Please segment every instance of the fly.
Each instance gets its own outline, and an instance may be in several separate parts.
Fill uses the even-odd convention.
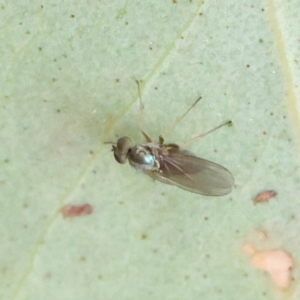
[[[154,143],[146,133],[142,131],[147,143],[139,144],[134,144],[130,138],[126,136],[119,138],[117,143],[113,143],[112,149],[116,161],[121,164],[128,162],[135,169],[142,172],[152,178],[166,184],[173,185],[194,193],[210,196],[222,196],[231,192],[234,181],[232,174],[227,169],[220,165],[210,161],[198,157],[191,152],[176,144],[165,144],[162,136],[159,136],[159,143]],[[228,121],[211,130],[204,134],[199,135],[188,142],[183,145],[185,145],[192,141],[208,134],[225,125],[231,125],[232,121]],[[175,123],[171,128],[178,124],[182,119],[201,98],[201,96]],[[143,108],[142,102],[140,107]]]

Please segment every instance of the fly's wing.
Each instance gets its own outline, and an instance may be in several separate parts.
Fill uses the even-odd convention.
[[[166,184],[175,185],[183,189],[196,193],[211,196],[220,196],[228,194],[232,189],[234,181],[232,174],[225,168],[220,165],[214,163],[197,157],[192,153],[179,147],[170,147],[166,146],[168,150],[166,154],[156,157],[160,163],[160,167],[159,171],[145,171],[145,173],[152,178],[160,181]]]

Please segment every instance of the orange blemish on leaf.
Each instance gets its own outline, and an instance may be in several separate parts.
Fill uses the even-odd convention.
[[[277,249],[278,250],[267,250],[259,251],[254,248],[251,244],[246,244],[243,246],[243,250],[247,255],[252,256],[252,264],[255,268],[266,271],[270,276],[278,288],[283,289],[288,288],[291,283],[292,279],[292,271],[295,266],[295,263],[293,259],[286,251]]]

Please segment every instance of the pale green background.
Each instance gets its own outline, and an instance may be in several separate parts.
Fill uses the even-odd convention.
[[[0,7],[0,102],[1,171],[0,176],[0,299],[27,300],[91,300],[229,299],[259,300],[264,299],[300,299],[299,272],[297,268],[293,272],[295,280],[294,288],[286,292],[277,291],[268,275],[252,267],[250,260],[240,249],[245,242],[250,242],[260,249],[285,249],[299,262],[300,199],[299,190],[299,97],[300,1],[220,1],[135,1],[25,1],[2,1]],[[189,150],[230,169],[235,178],[235,187],[230,195],[219,198],[204,197],[153,181],[127,166],[117,165],[106,141],[114,141],[120,136],[129,135],[137,142],[143,142],[139,129],[139,102],[135,79],[143,80],[142,95],[145,106],[142,128],[155,139],[201,95],[203,99],[167,137],[165,141],[181,143],[228,120],[233,120],[234,127],[226,127],[188,146]],[[71,219],[63,219],[59,211],[64,204],[91,204],[95,210],[92,215]],[[252,198],[255,194],[266,189],[275,189],[279,196],[266,204],[253,206]],[[263,242],[258,242],[253,232],[258,229],[266,231],[268,238]]]

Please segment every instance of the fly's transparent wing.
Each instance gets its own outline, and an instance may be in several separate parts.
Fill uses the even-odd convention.
[[[157,158],[160,164],[160,171],[144,171],[147,175],[166,184],[175,185],[183,189],[196,193],[211,196],[220,196],[228,194],[232,189],[234,181],[232,174],[225,168],[220,165],[214,163],[197,157],[192,153],[186,150],[180,148],[170,147],[167,155],[161,155]]]

